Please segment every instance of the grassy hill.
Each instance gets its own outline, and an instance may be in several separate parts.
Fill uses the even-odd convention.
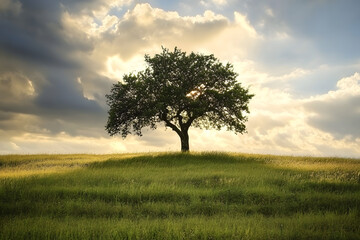
[[[16,155],[0,156],[0,239],[360,239],[360,160],[352,159],[296,157],[209,153],[193,153],[191,154],[137,154],[115,155]]]

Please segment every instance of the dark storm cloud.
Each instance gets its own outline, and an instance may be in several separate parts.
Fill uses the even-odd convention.
[[[21,61],[25,62],[38,63],[38,67],[42,67],[50,64],[59,67],[76,67],[76,63],[69,60],[66,56],[69,52],[69,44],[63,34],[63,29],[61,23],[60,6],[58,2],[54,1],[35,0],[33,1],[25,1],[21,2],[21,10],[18,14],[0,15],[1,19],[0,28],[0,50],[12,58],[17,58]]]
[[[37,62],[41,64],[48,65],[53,65],[65,67],[69,68],[71,67],[75,67],[76,63],[70,61],[62,56],[61,49],[57,49],[59,43],[53,42],[51,43],[48,39],[36,38],[29,33],[27,33],[22,29],[17,27],[12,24],[7,22],[2,22],[4,23],[0,23],[0,44],[3,51],[13,57],[17,57],[23,60]]]
[[[0,70],[0,94],[1,98],[0,105],[0,110],[11,112],[25,112],[32,107],[32,101],[34,97],[34,91],[33,87],[29,81],[27,77],[22,74],[18,73],[3,73],[2,75]]]
[[[66,110],[90,112],[98,110],[98,106],[95,102],[85,98],[84,97],[79,85],[75,80],[65,75],[61,72],[52,71],[51,74],[47,75],[47,80],[50,82],[44,86],[41,90],[41,94],[37,97],[35,101],[36,105],[41,108],[58,111]]]
[[[1,84],[0,88],[1,98],[0,110],[1,114],[0,125],[2,130],[18,134],[22,132],[40,132],[44,131],[51,134],[62,132],[72,135],[103,135],[103,126],[105,122],[106,109],[94,99],[89,99],[84,96],[84,90],[77,79],[83,75],[89,75],[92,71],[87,69],[86,55],[92,50],[92,42],[89,38],[86,42],[82,33],[73,33],[69,36],[62,22],[63,8],[83,7],[84,1],[57,1],[37,0],[27,1],[20,1],[20,10],[16,12],[10,11],[0,13],[0,63],[4,66],[0,68],[0,78]],[[106,82],[93,72],[91,81],[96,81],[96,77],[100,78],[102,84],[108,88],[110,84]]]
[[[80,63],[73,58],[74,52],[81,51],[91,51],[91,41],[85,41],[81,39],[81,35],[68,36],[61,21],[63,10],[62,5],[57,1],[34,0],[30,1],[21,1],[21,11],[16,14],[10,14],[1,16],[2,20],[0,24],[0,49],[13,57],[18,57],[25,61],[37,62],[44,65],[54,65],[57,67],[76,68]]]

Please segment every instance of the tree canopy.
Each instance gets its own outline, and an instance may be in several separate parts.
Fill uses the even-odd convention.
[[[109,108],[109,115],[106,130],[111,135],[120,134],[124,138],[132,133],[141,136],[143,127],[157,128],[158,123],[162,122],[178,134],[181,140],[181,151],[189,151],[189,138],[188,131],[191,126],[207,129],[211,128],[219,130],[224,127],[237,133],[247,132],[245,124],[249,111],[248,104],[253,95],[236,80],[238,74],[234,72],[233,67],[230,63],[223,64],[213,55],[206,55],[192,52],[187,54],[176,47],[173,52],[163,48],[161,53],[151,57],[145,54],[146,69],[137,73],[130,73],[123,76],[123,81],[113,85],[110,94],[106,95]]]

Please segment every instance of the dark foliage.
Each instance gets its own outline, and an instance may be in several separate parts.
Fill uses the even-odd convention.
[[[163,47],[163,52],[152,57],[146,55],[145,60],[148,65],[146,69],[136,74],[128,74],[123,76],[123,81],[113,85],[111,92],[107,97],[107,102],[110,108],[106,129],[110,135],[121,134],[123,138],[132,133],[142,136],[141,128],[148,127],[154,130],[159,122],[163,122],[178,134],[181,140],[181,148],[183,152],[189,150],[189,141],[188,130],[191,125],[202,128],[213,128],[219,130],[224,127],[237,133],[242,133],[246,131],[245,123],[248,119],[245,115],[249,113],[248,104],[253,95],[248,93],[248,89],[244,89],[236,79],[237,75],[234,71],[232,65],[228,63],[225,65],[212,55],[205,55],[193,53],[187,54],[176,48],[171,52]]]

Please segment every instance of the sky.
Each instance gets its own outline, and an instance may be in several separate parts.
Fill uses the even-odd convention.
[[[237,135],[232,132],[190,128],[190,149],[194,151],[223,151],[268,154],[347,157],[360,158],[360,1],[356,0],[206,0],[179,0],[175,1],[157,0],[144,1],[126,0],[0,0],[0,154],[65,153],[107,153],[173,151],[180,151],[180,140],[175,132],[161,124],[155,131],[146,129],[142,137],[132,135],[125,138],[108,136],[105,130],[108,108],[105,95],[109,93],[112,85],[122,80],[124,74],[140,71],[145,68],[144,54],[152,55],[161,52],[161,46],[172,49],[176,46],[184,51],[215,55],[222,63],[230,62],[238,74],[238,81],[256,96],[250,101],[246,135]]]

